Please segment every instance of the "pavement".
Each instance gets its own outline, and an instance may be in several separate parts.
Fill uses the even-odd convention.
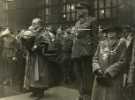
[[[6,97],[15,95],[19,95],[20,93],[21,92],[17,91],[14,89],[8,86],[4,86],[0,85],[0,99],[2,97]]]
[[[45,92],[45,97],[42,99],[40,100],[76,100],[79,95],[79,92],[77,90],[65,87],[59,86],[60,87],[56,87],[52,88]],[[0,98],[0,100],[34,100],[34,98],[29,97],[31,93],[27,93],[23,94],[17,94],[13,96],[11,96]]]

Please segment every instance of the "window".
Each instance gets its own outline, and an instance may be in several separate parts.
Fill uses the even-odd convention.
[[[60,16],[60,11],[59,10],[61,6],[60,1],[59,3],[60,0],[55,1],[57,0],[41,0],[40,3],[41,1],[40,5],[41,9],[39,10],[39,14],[40,16],[43,20],[44,24],[53,24],[51,23],[57,24],[58,22],[56,21],[59,21],[58,16],[59,14]]]
[[[62,16],[67,23],[71,24],[75,22],[77,18],[76,19],[76,14],[77,12],[75,8],[77,2],[74,0],[63,0],[63,9]]]
[[[95,0],[95,13],[96,17],[100,20],[101,19],[110,19],[117,18],[119,15],[118,11],[119,12],[120,1],[123,1],[121,0]]]

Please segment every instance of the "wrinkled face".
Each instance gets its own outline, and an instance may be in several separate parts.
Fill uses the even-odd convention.
[[[88,15],[88,9],[77,9],[77,18],[80,18],[81,16]]]
[[[102,34],[105,38],[107,35],[107,33],[106,32],[102,32]]]
[[[103,33],[103,38],[106,38],[107,37],[107,33]]]
[[[38,23],[32,23],[32,26],[36,28],[40,26],[41,25],[37,22]]]
[[[58,34],[62,33],[62,29],[60,28],[58,28],[57,31]]]
[[[51,28],[53,27],[50,26],[46,27],[47,32],[48,31],[51,31],[53,29]]]
[[[101,32],[103,33],[99,33],[98,37],[99,35],[99,39],[103,40],[107,39],[107,33],[105,32]]]
[[[109,39],[116,39],[116,34],[118,33],[114,32],[109,32],[107,35]]]
[[[40,19],[34,19],[32,22],[32,26],[35,28],[39,27],[41,25],[40,21],[41,23]]]

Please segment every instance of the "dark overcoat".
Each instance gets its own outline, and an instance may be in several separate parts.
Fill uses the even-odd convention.
[[[11,79],[13,79],[15,71],[16,63],[16,59],[17,45],[17,41],[14,35],[10,34],[6,34],[8,35],[5,35],[0,38],[1,40],[1,48],[2,46],[1,55],[1,68],[0,70],[2,74],[1,77],[1,79],[4,78],[4,80]]]

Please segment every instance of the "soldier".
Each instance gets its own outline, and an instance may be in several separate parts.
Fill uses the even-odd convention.
[[[57,56],[58,56],[57,52],[58,54],[56,44],[56,38],[55,34],[51,32],[51,27],[49,26],[47,26],[45,32],[45,37],[49,38],[48,39],[48,47],[45,53],[45,56],[48,63],[49,69],[48,71],[51,71],[49,72],[54,74],[49,76],[52,78],[50,78],[52,82],[51,83],[51,87],[59,84],[62,78],[61,71],[60,67],[57,61]]]
[[[70,32],[70,28],[66,29],[63,35],[62,44],[62,49],[61,56],[62,54],[61,59],[61,65],[64,76],[64,82],[66,83],[70,83],[73,79],[73,75],[72,71],[73,73],[72,66],[71,56],[73,41],[73,37],[71,33]]]
[[[1,51],[2,63],[2,67],[1,72],[2,70],[3,75],[2,75],[4,80],[3,83],[5,85],[9,84],[11,86],[13,85],[13,81],[15,72],[14,69],[15,71],[16,62],[17,58],[16,60],[17,45],[17,41],[15,37],[12,33],[10,29],[8,28],[7,28],[1,33],[0,38],[2,50]]]
[[[73,61],[73,65],[76,78],[79,84],[79,88],[80,98],[79,96],[78,100],[89,100],[91,96],[92,80],[93,80],[92,71],[91,60],[92,62],[92,57],[94,53],[94,44],[97,42],[93,41],[94,39],[93,35],[97,33],[93,33],[90,29],[90,28],[92,24],[95,20],[95,18],[90,15],[89,14],[89,7],[88,3],[84,2],[80,2],[76,7],[78,13],[77,15],[79,19],[75,24],[76,25],[72,28],[72,32],[74,36],[73,40],[72,55],[71,54]]]
[[[107,33],[107,38],[99,42],[94,58],[93,56],[93,70],[95,74],[95,78],[93,86],[92,95],[92,96],[91,100],[126,100],[126,99],[123,93],[124,93],[123,90],[122,85],[123,87],[123,76],[127,68],[126,67],[128,66],[125,66],[126,62],[126,53],[127,49],[126,44],[125,42],[120,40],[118,37],[119,31],[116,27],[112,27],[105,30],[103,31]]]
[[[22,34],[24,34],[22,33],[26,31],[24,29],[19,32],[18,33],[16,36],[17,42],[17,54],[16,52],[17,60],[17,68],[16,69],[17,71],[15,75],[16,75],[16,78],[15,85],[19,85],[19,87],[20,91],[24,91],[23,84],[24,84],[24,80],[25,68],[25,47],[24,49],[20,39]]]

